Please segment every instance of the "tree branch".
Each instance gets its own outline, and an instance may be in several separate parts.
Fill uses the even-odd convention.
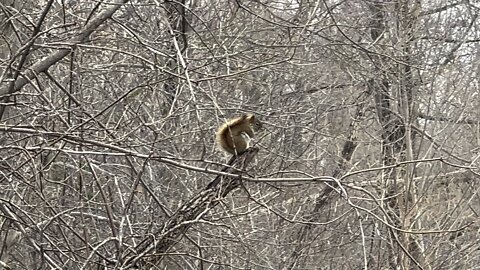
[[[16,80],[13,87],[9,89],[8,84],[5,86],[0,88],[0,97],[17,92],[31,80],[35,78],[37,75],[46,71],[53,65],[69,54],[71,50],[69,47],[64,49],[60,49],[32,65],[22,76]],[[128,2],[128,0],[116,0],[113,4],[95,17],[80,30],[74,37],[67,41],[72,47],[88,40],[90,34],[94,32],[102,23],[113,15],[124,3]]]
[[[147,236],[135,248],[135,253],[130,252],[123,256],[125,263],[122,264],[126,269],[135,266],[150,267],[156,265],[162,258],[165,253],[179,241],[192,225],[198,222],[207,213],[214,207],[219,204],[220,200],[229,194],[233,190],[239,186],[241,182],[241,178],[218,175],[215,179],[206,186],[206,188],[180,207],[165,223],[162,228],[154,233]],[[228,163],[232,166],[227,166],[222,169],[223,172],[234,173],[238,173],[245,170],[248,165],[258,152],[258,148],[251,147],[243,154],[233,159]]]

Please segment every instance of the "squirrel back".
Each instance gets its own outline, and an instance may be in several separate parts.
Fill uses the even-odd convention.
[[[249,140],[254,137],[254,129],[256,130],[260,129],[262,125],[258,119],[252,114],[246,114],[239,117],[231,119],[218,128],[216,135],[216,139],[221,148],[225,151],[232,154],[239,154],[244,152],[249,146]]]

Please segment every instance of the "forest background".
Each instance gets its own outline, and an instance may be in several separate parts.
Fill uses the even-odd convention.
[[[186,1],[80,1],[68,0],[28,1],[0,0],[0,268],[11,269],[301,269],[480,269],[480,37],[480,2],[471,0],[320,0],[274,1],[270,0]],[[241,170],[226,171],[227,156],[219,150],[214,140],[215,129],[230,117],[253,112],[263,123],[264,129],[257,133],[253,150],[236,160],[242,160]]]

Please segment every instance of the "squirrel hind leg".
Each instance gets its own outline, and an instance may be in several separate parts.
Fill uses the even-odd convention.
[[[238,138],[234,140],[234,148],[237,154],[244,153],[249,146],[250,137],[244,132],[242,132]]]

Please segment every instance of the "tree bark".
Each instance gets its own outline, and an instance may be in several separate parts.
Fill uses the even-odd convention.
[[[158,230],[154,233],[145,237],[135,248],[135,253],[130,252],[123,256],[123,267],[128,268],[134,266],[141,266],[142,269],[155,267],[163,258],[162,254],[166,252],[177,243],[178,243],[185,233],[200,219],[219,203],[221,199],[228,195],[230,192],[240,186],[241,182],[241,178],[234,178],[219,175],[212,181],[200,192],[180,207],[177,212],[167,219],[162,229]],[[249,148],[246,152],[231,159],[228,166],[226,166],[221,170],[224,172],[238,174],[243,172],[258,152],[258,148]]]

